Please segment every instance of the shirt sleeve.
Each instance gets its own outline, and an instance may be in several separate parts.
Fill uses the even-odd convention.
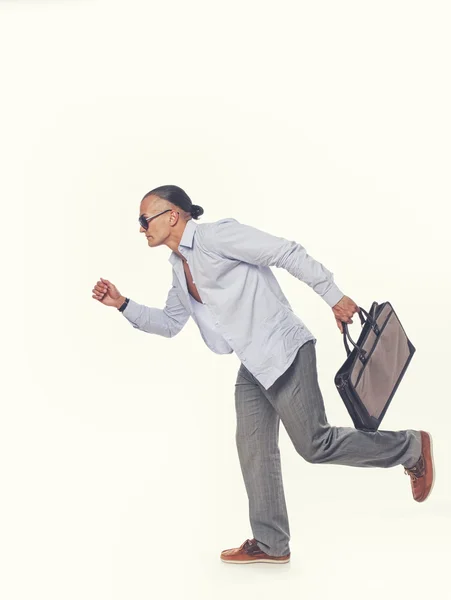
[[[169,291],[164,309],[152,308],[138,303],[130,299],[128,304],[122,313],[125,318],[131,323],[133,327],[145,332],[159,335],[170,338],[178,334],[191,316],[179,299],[174,284]]]
[[[286,270],[295,277],[310,286],[332,308],[344,295],[334,282],[333,273],[322,264],[309,255],[306,250],[300,243],[273,235],[253,227],[240,223],[236,220],[230,218],[216,222],[212,229],[208,241],[209,248],[224,258],[246,262],[255,265],[270,267],[275,266]]]

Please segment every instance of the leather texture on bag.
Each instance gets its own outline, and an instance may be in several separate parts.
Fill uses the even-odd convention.
[[[337,373],[334,380],[339,393],[357,429],[372,431],[377,430],[416,350],[408,338],[395,311],[389,301],[379,304],[374,301],[369,313],[360,307],[359,317],[362,325],[361,333],[356,343],[350,337],[347,324],[343,322],[343,338],[348,357]],[[347,342],[348,337],[355,348],[351,351]],[[361,313],[367,315],[366,320]]]

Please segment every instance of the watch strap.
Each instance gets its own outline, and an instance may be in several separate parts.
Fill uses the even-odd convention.
[[[123,312],[124,311],[128,304],[129,300],[129,298],[126,298],[122,305],[117,309],[121,312]]]

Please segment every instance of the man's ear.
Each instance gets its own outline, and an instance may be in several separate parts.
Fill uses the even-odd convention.
[[[180,214],[177,213],[179,212],[171,212],[170,218],[170,222],[171,226],[175,226],[178,222],[180,218]],[[176,210],[174,209],[173,209],[174,211]]]

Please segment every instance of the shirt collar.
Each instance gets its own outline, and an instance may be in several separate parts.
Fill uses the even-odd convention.
[[[179,250],[181,246],[192,248],[194,235],[197,227],[197,223],[195,223],[193,219],[187,221],[180,243]],[[169,258],[169,260],[173,265],[178,257],[179,258],[175,252],[172,252]]]

